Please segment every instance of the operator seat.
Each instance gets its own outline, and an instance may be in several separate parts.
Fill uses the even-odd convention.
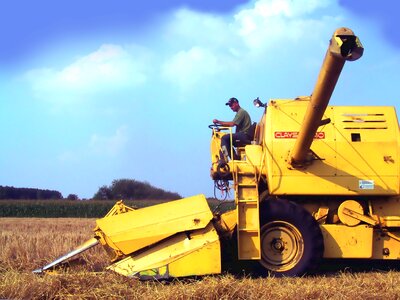
[[[237,147],[244,147],[246,145],[251,144],[254,139],[257,128],[257,124],[255,121],[251,126],[249,130],[248,138],[250,138],[246,141],[235,140],[234,142],[234,145]]]
[[[234,154],[235,160],[243,160],[245,156],[245,146],[250,144],[255,140],[256,132],[258,128],[257,123],[255,122],[250,126],[248,137],[249,137],[248,141],[243,142],[238,140],[234,141],[234,145],[236,146],[236,151],[234,151]]]

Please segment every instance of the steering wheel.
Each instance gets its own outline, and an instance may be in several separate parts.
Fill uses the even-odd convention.
[[[215,130],[219,130],[222,126],[218,124],[212,124],[207,127],[214,130],[215,128]]]

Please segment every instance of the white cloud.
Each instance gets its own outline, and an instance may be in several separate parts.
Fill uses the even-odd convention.
[[[57,155],[57,160],[64,164],[81,164],[89,160],[94,157],[97,159],[106,157],[109,158],[118,158],[122,153],[127,146],[131,136],[127,126],[119,126],[112,135],[107,135],[96,133],[92,134],[89,139],[88,142],[72,149],[65,149]]]
[[[171,17],[165,27],[163,34],[167,43],[170,41],[176,45],[178,41],[180,46],[185,47],[196,45],[202,45],[206,44],[211,48],[215,48],[226,47],[229,42],[231,42],[232,35],[229,31],[231,30],[227,17],[199,12],[186,9],[178,9]]]
[[[79,162],[80,157],[78,157],[78,154],[74,151],[69,150],[65,150],[57,156],[58,161],[69,164],[70,163],[74,163]]]
[[[113,135],[109,136],[94,134],[91,136],[89,145],[92,152],[99,155],[113,156],[117,156],[125,147],[128,143],[130,134],[129,134],[126,126],[122,126],[117,129]]]
[[[277,16],[282,17],[282,16],[292,18],[300,16],[301,17],[305,14],[311,13],[320,7],[324,7],[328,5],[328,0],[260,0],[255,3],[254,9],[246,10],[248,11],[252,11],[256,14],[263,16],[265,18]]]
[[[122,88],[139,86],[145,83],[147,79],[142,61],[138,58],[135,59],[132,54],[127,51],[122,47],[117,45],[105,44],[96,51],[76,60],[76,61],[60,70],[48,68],[36,69],[26,72],[24,77],[31,85],[36,97],[58,104],[69,102],[75,103],[88,98],[86,96]]]
[[[207,49],[198,47],[194,47],[187,51],[181,51],[176,54],[162,66],[162,73],[164,77],[177,84],[184,90],[189,89],[198,82],[202,80],[202,79],[207,80],[208,77],[217,73],[221,70],[221,66],[218,62],[218,58],[213,53]]]
[[[316,17],[312,14],[321,9],[334,4],[335,0],[260,0],[253,3],[252,7],[239,11],[233,16],[217,16],[209,14],[195,12],[185,9],[177,11],[166,30],[166,36],[180,47],[166,59],[162,67],[162,75],[172,83],[180,87],[183,91],[192,88],[206,80],[214,81],[217,76],[229,74],[235,75],[252,66],[263,64],[268,57],[279,55],[284,51],[292,50],[295,46],[304,45],[308,41],[320,38],[326,27],[325,23],[338,23],[338,20],[332,17],[321,15]]]
[[[26,73],[25,77],[30,83],[37,98],[44,99],[55,105],[76,104],[93,99],[108,92],[135,93],[135,88],[154,89],[154,86],[162,86],[160,79],[178,87],[181,94],[222,77],[234,77],[246,70],[263,65],[267,66],[266,60],[278,56],[283,61],[288,58],[281,55],[284,51],[293,56],[293,49],[305,45],[307,40],[312,40],[315,48],[315,39],[319,38],[326,27],[339,22],[332,17],[314,14],[318,9],[335,6],[336,0],[259,0],[234,15],[217,15],[197,12],[186,9],[177,10],[158,31],[153,32],[154,37],[150,42],[152,47],[141,45],[145,51],[105,43],[96,51],[80,58],[61,69],[45,68],[32,70]],[[154,54],[152,58],[147,59],[150,51]]]
[[[181,9],[176,11],[165,28],[164,37],[165,37],[169,52],[166,56],[161,66],[161,70],[162,78],[179,87],[181,92],[187,91],[193,88],[201,82],[213,81],[213,78],[230,67],[232,58],[236,55],[235,50],[230,47],[230,44],[236,44],[229,22],[222,16],[197,12],[186,9]]]
[[[57,75],[60,85],[65,85],[66,87],[90,89],[98,85],[103,85],[118,86],[128,84],[139,84],[145,81],[145,76],[138,71],[136,66],[129,54],[120,46],[112,45],[102,45],[98,50],[78,60],[71,65],[66,67],[60,72]]]
[[[326,0],[319,1],[315,0],[258,0],[252,8],[242,10],[234,16],[235,21],[233,25],[236,29],[238,34],[242,37],[244,44],[253,52],[258,52],[268,47],[275,46],[278,41],[284,42],[301,40],[304,36],[317,35],[323,27],[325,17],[321,16],[315,19],[311,14],[317,10],[328,6],[330,1]]]

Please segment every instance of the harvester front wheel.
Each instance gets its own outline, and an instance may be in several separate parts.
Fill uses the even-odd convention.
[[[324,250],[323,237],[318,224],[308,211],[295,203],[284,200],[269,200],[264,202],[261,211],[261,258],[260,262],[263,267],[273,275],[278,276],[296,276],[304,274],[315,266],[321,258]]]

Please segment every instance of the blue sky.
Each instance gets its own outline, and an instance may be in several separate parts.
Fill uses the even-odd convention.
[[[257,122],[262,113],[251,105],[256,96],[267,102],[270,98],[290,98],[311,94],[330,37],[337,27],[351,27],[360,38],[365,48],[364,56],[358,61],[347,63],[331,100],[332,105],[389,105],[398,107],[400,74],[400,40],[397,1],[382,1],[378,7],[373,1],[312,0],[206,1],[148,1],[138,4],[131,1],[44,1],[15,1],[0,3],[0,132],[2,139],[0,150],[0,185],[53,189],[58,190],[65,196],[75,192],[80,198],[90,198],[100,186],[110,184],[114,179],[129,178],[148,182],[156,186],[188,196],[200,193],[213,196],[213,184],[209,176],[210,161],[209,144],[211,132],[207,127],[213,118],[231,120],[234,114],[223,104],[234,95]]]

